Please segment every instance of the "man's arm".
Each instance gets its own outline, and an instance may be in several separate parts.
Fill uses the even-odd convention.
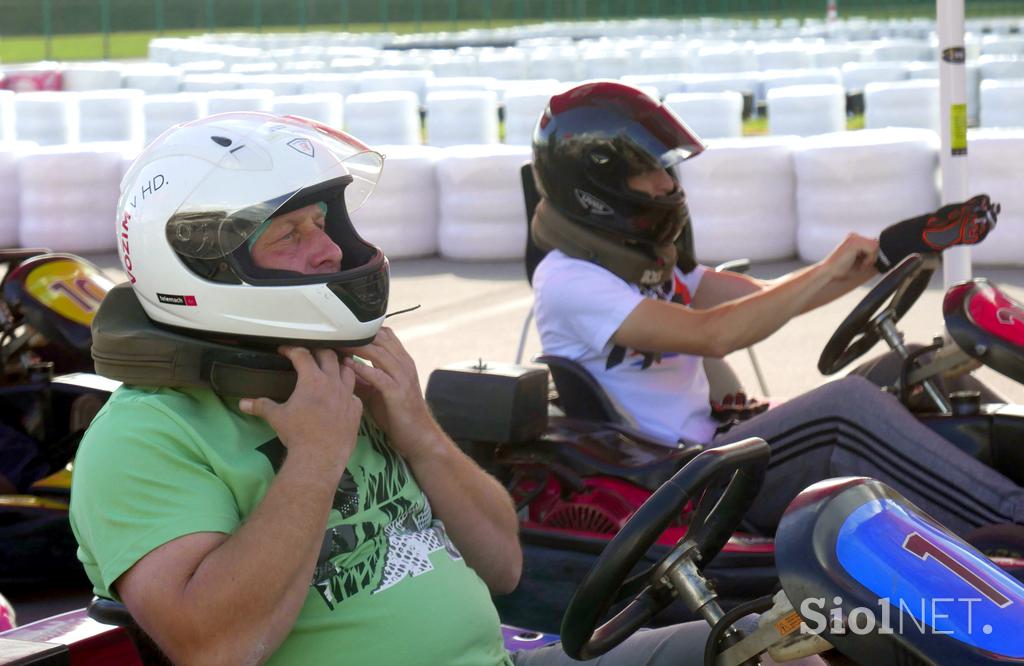
[[[389,436],[392,446],[408,463],[418,483],[428,497],[434,515],[444,523],[447,531],[467,562],[495,593],[508,593],[516,587],[521,573],[522,555],[518,539],[518,519],[510,496],[502,486],[460,450],[441,429],[431,415],[422,395],[414,362],[391,329],[383,327],[370,345],[343,350],[370,362],[373,366],[354,362],[352,358],[346,356],[344,363],[355,372],[362,385],[356,387],[375,419]]]
[[[644,299],[627,317],[612,336],[612,341],[621,346],[652,351],[679,352],[705,356],[720,357],[758,342],[777,330],[793,317],[834,298],[866,280],[874,272],[872,267],[877,251],[877,242],[852,234],[826,258],[817,264],[793,272],[761,287],[749,277],[730,281],[725,285],[736,290],[749,289],[750,294],[701,309],[696,308],[713,300],[718,282],[712,277],[711,290],[703,295],[705,274],[696,296],[694,309],[652,299]]]
[[[149,552],[116,581],[114,587],[138,623],[175,662],[194,664],[257,664],[269,657],[289,633],[307,596],[335,490],[355,444],[362,408],[352,391],[356,379],[351,371],[340,367],[332,351],[309,352],[299,348],[282,349],[295,366],[298,376],[296,389],[286,403],[278,404],[266,399],[242,400],[241,410],[263,418],[274,428],[289,453],[260,504],[234,534],[198,533],[175,539]]]

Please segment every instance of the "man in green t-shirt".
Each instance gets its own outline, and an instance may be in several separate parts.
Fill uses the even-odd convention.
[[[135,354],[111,352],[100,366],[130,380],[113,394],[84,437],[75,464],[70,515],[83,563],[98,595],[122,599],[142,629],[176,663],[530,664],[574,664],[557,646],[512,654],[505,651],[491,594],[512,591],[522,568],[515,509],[505,489],[459,450],[432,419],[422,396],[414,362],[390,329],[382,327],[387,300],[387,259],[355,231],[349,216],[374,187],[382,157],[351,137],[311,121],[260,114],[222,114],[177,127],[151,143],[123,178],[117,225],[119,253],[135,303],[145,315],[129,341]],[[693,624],[639,633],[605,657],[605,664],[700,663],[707,626]],[[108,297],[93,324],[97,343],[109,332],[118,299]],[[168,348],[174,360],[160,363]]]

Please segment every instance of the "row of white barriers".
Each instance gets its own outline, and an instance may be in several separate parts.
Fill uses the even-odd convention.
[[[422,111],[414,92],[398,90],[360,93],[316,92],[297,95],[276,95],[272,90],[258,89],[146,95],[134,88],[105,91],[16,93],[0,90],[0,141],[33,141],[41,146],[126,140],[142,147],[170,126],[212,114],[230,111],[259,111],[308,117],[348,131],[368,144],[426,144],[441,147],[465,144],[499,144],[499,104],[505,119],[504,144],[529,145],[531,133],[550,96],[564,86],[553,81],[532,88],[507,91],[501,103],[493,90],[439,90],[429,93]],[[766,103],[769,134],[806,136],[845,130],[847,93],[835,82],[795,84],[789,81],[768,90]],[[868,84],[864,91],[865,127],[872,129],[894,126],[939,130],[939,87],[936,78]],[[663,102],[685,120],[698,135],[706,139],[740,137],[742,133],[743,97],[739,92],[729,90],[667,93]],[[979,127],[1024,127],[1024,78],[1017,80],[982,80],[973,109],[979,109]],[[634,81],[654,95],[660,93],[652,84]]]
[[[806,261],[819,260],[850,231],[875,236],[888,224],[935,209],[939,206],[937,134],[928,130],[888,129],[826,134],[813,137],[758,137],[713,141],[703,154],[680,165],[679,174],[691,208],[698,257],[707,264],[743,256],[761,262],[797,257]],[[526,222],[518,169],[530,158],[529,147],[500,145],[426,146],[380,146],[387,159],[376,192],[354,216],[354,223],[365,238],[379,244],[393,260],[437,254],[454,259],[484,261],[521,259],[525,248]],[[18,144],[0,150],[0,246],[43,246],[70,252],[101,252],[114,250],[114,221],[119,181],[135,153],[121,143],[42,147]],[[998,226],[972,254],[980,264],[1024,265],[1024,131],[970,130],[968,154],[969,192],[986,192],[1003,206]]]

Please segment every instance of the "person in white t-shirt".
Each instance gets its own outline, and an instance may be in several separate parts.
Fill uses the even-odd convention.
[[[765,489],[748,518],[752,524],[770,534],[789,501],[808,484],[825,478],[850,475],[872,476],[890,484],[960,534],[989,523],[1024,522],[1024,493],[1016,484],[962,452],[914,419],[897,401],[860,376],[831,383],[724,431],[713,417],[702,357],[722,357],[766,338],[795,316],[834,300],[877,274],[878,240],[851,233],[823,260],[768,282],[737,273],[710,271],[695,260],[685,195],[674,172],[675,165],[704,151],[704,144],[676,115],[642,91],[614,81],[585,83],[552,97],[533,133],[533,171],[541,199],[531,221],[531,239],[546,254],[534,271],[535,315],[544,353],[580,362],[643,433],[672,447],[683,441],[714,445],[761,435],[773,445],[773,459]]]

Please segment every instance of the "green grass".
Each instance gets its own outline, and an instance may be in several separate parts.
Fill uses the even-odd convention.
[[[101,33],[56,35],[47,40],[43,35],[0,37],[0,63],[30,62],[44,59],[61,60],[132,59],[146,58],[150,39],[160,36],[186,36],[203,34],[211,31],[198,27],[191,30],[115,32],[105,36]],[[399,21],[343,24],[337,23],[305,26],[306,31],[376,32],[385,30],[401,34],[487,28],[542,23],[542,19],[526,19],[496,18],[492,20],[426,21]],[[935,17],[934,6],[926,3],[896,4],[878,2],[875,6],[852,8],[848,15],[871,18],[890,18]],[[1018,16],[1024,13],[1024,3],[1017,0],[971,0],[967,8],[967,18],[991,16]],[[713,16],[723,18],[752,19],[806,17],[782,10],[715,12]],[[304,29],[296,25],[260,26],[261,32],[298,32]],[[212,32],[257,32],[257,27],[250,25],[218,28]],[[824,13],[822,3],[822,11],[807,12],[805,16],[821,19]],[[603,16],[593,13],[581,17],[586,20],[601,20]],[[572,16],[558,15],[555,20],[572,20]],[[610,17],[614,20],[626,20],[628,17]]]

